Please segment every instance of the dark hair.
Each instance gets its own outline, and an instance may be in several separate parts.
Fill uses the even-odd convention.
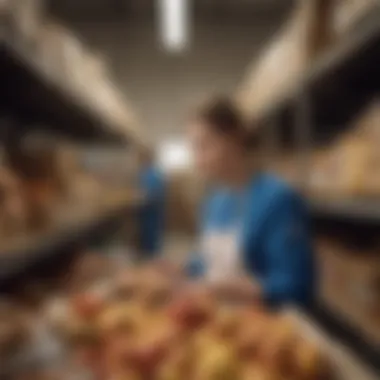
[[[196,109],[195,118],[203,122],[214,131],[225,135],[226,136],[235,140],[247,149],[254,148],[257,144],[258,141],[257,136],[258,136],[257,132],[249,130],[240,111],[232,99],[226,96],[219,96],[211,99],[204,103]]]

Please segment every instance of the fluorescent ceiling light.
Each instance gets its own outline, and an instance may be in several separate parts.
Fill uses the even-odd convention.
[[[157,0],[158,2],[160,38],[164,48],[169,51],[174,52],[179,52],[184,50],[188,44],[189,24],[188,4],[188,0]]]
[[[166,172],[172,172],[180,170],[189,168],[191,166],[192,158],[191,153],[189,147],[185,141],[181,140],[173,140],[169,141],[165,141],[159,144],[158,157],[159,164],[162,169]]]

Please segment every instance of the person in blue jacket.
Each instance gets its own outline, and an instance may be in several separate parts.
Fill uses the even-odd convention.
[[[141,253],[141,259],[153,259],[157,257],[162,249],[164,229],[165,199],[165,182],[164,175],[156,165],[153,152],[147,149],[138,151],[138,159],[140,168],[139,173],[139,185],[145,197],[144,203],[139,212],[139,246]]]
[[[187,267],[188,274],[192,276],[202,276],[209,286],[217,292],[234,297],[247,297],[275,307],[290,303],[302,305],[310,304],[313,298],[314,282],[314,271],[312,241],[307,208],[303,200],[291,187],[273,175],[259,171],[257,157],[255,162],[254,150],[243,121],[231,99],[221,97],[213,100],[199,109],[191,119],[189,127],[189,135],[198,171],[211,183],[209,193],[204,203],[201,220],[201,233],[198,252],[194,253]]]

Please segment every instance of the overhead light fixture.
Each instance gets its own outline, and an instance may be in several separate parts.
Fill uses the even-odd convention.
[[[192,157],[190,149],[186,142],[182,140],[177,140],[173,139],[175,140],[164,141],[159,144],[158,155],[158,161],[160,166],[164,172],[171,172],[180,171],[187,168],[191,167]]]
[[[170,52],[174,52],[174,53],[183,51],[187,46],[189,42],[189,7],[188,0],[158,0],[158,13],[160,33],[160,39],[164,49]]]

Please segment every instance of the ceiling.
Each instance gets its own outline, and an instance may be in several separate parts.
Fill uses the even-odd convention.
[[[145,16],[153,14],[157,0],[60,0],[47,0],[49,8],[52,12],[60,17],[71,19],[80,19],[84,20],[99,19],[121,18]],[[198,16],[209,15],[222,15],[233,16],[238,14],[251,16],[262,12],[275,13],[282,12],[288,9],[292,5],[293,0],[189,0],[193,9]]]

